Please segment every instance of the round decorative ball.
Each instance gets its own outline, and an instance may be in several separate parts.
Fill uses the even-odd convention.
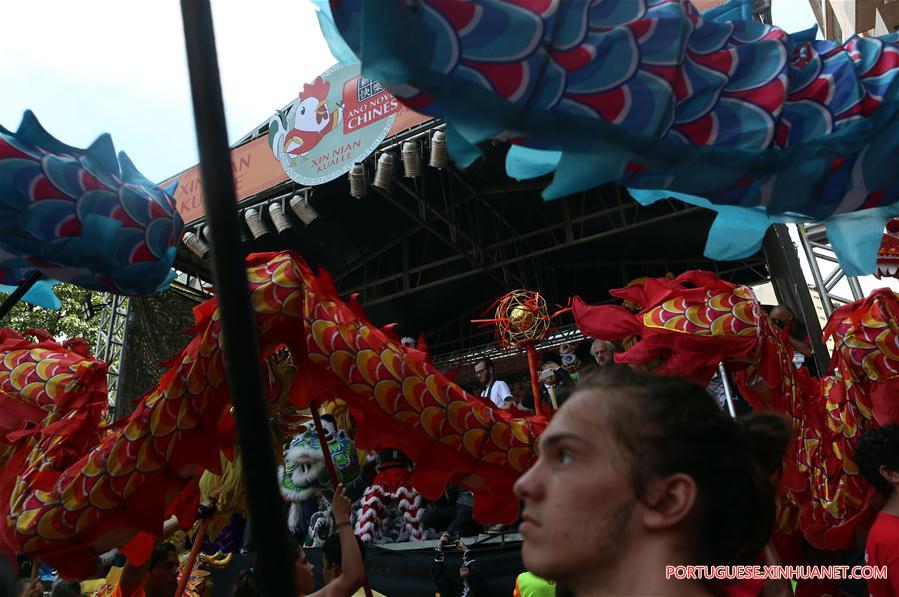
[[[522,306],[516,306],[511,310],[510,317],[510,322],[512,327],[519,331],[523,331],[529,329],[533,324],[535,319],[535,315],[533,311]]]

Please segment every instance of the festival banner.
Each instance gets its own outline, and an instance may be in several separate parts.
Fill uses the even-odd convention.
[[[233,149],[231,155],[236,194],[238,201],[248,198],[289,179],[280,164],[271,153],[266,138],[262,137],[251,141]],[[174,193],[176,207],[186,224],[205,216],[204,198],[199,167],[195,166],[172,178],[165,181],[159,185],[164,188],[177,178],[178,184]]]
[[[340,124],[341,130],[332,134],[345,138],[344,129],[351,134],[361,129],[373,129],[388,121],[392,123],[386,136],[388,138],[433,119],[431,117],[417,113],[399,103],[387,91],[377,91],[381,87],[377,83],[359,76],[356,66],[356,74],[343,82],[339,87],[342,95],[349,96],[349,102],[342,99],[344,120]],[[261,137],[232,149],[231,156],[237,199],[242,201],[289,179],[287,172],[273,152],[269,137]],[[195,166],[159,184],[163,189],[176,180],[178,184],[174,194],[177,209],[186,224],[205,216],[204,199],[199,166]],[[350,164],[365,158],[361,154],[345,163]],[[359,99],[360,88],[363,93],[374,97]],[[340,171],[327,180],[340,175]]]
[[[347,65],[336,64],[312,82],[305,84],[300,94],[285,111],[281,111],[270,119],[268,140],[273,154],[281,164],[288,177],[302,185],[316,185],[325,183],[349,171],[354,163],[362,160],[374,151],[388,135],[400,106],[399,102],[376,81],[360,76],[359,63]]]

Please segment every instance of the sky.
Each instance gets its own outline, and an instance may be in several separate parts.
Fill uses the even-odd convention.
[[[0,125],[15,131],[25,109],[31,109],[49,132],[70,145],[86,147],[101,133],[109,131],[118,150],[124,150],[147,177],[158,182],[198,163],[179,2],[175,0],[136,1],[132,0],[33,0],[4,2],[0,11],[0,21],[17,25],[5,27],[0,39]],[[212,5],[230,142],[235,142],[290,101],[302,86],[335,62],[321,36],[312,3],[305,0],[212,0]],[[815,23],[808,0],[773,0],[773,22],[792,32]]]
[[[86,147],[102,132],[110,133],[118,150],[124,150],[139,169],[151,180],[160,181],[196,164],[198,159],[179,2],[175,0],[83,0],[76,2],[57,0],[4,1],[0,18],[7,25],[0,37],[0,125],[15,131],[25,110],[30,108],[48,131],[71,146]],[[313,4],[304,0],[213,0],[212,4],[229,137],[233,143],[289,102],[304,85],[335,62],[320,34]]]

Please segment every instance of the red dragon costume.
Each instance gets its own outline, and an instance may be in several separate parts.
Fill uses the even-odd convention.
[[[105,364],[49,340],[31,342],[6,329],[0,337],[0,423],[5,458],[0,476],[0,505],[5,523],[0,528],[0,543],[8,557],[19,551],[55,567],[65,576],[83,576],[93,572],[96,554],[122,545],[130,557],[147,556],[143,533],[159,535],[166,516],[175,512],[185,524],[191,523],[199,493],[197,484],[201,470],[221,471],[220,455],[233,453],[235,438],[221,340],[221,324],[215,298],[195,308],[194,338],[174,360],[156,388],[143,397],[133,414],[116,425],[102,427],[106,409]],[[248,272],[262,357],[286,347],[299,367],[286,402],[270,404],[273,413],[288,421],[319,397],[341,396],[347,402],[360,428],[358,443],[368,449],[397,448],[417,462],[413,482],[425,497],[437,498],[449,481],[470,487],[476,494],[475,512],[480,519],[511,522],[516,516],[519,502],[511,498],[511,485],[535,458],[534,442],[545,427],[544,418],[516,418],[469,394],[440,374],[421,351],[411,351],[367,321],[358,302],[342,302],[328,276],[316,277],[296,253],[257,254],[248,258]]]

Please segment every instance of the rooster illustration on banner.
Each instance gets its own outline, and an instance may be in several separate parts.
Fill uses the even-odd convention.
[[[337,127],[342,118],[342,105],[331,110],[328,101],[328,95],[331,85],[318,76],[312,84],[305,84],[297,102],[292,105],[286,114],[279,114],[272,118],[269,134],[270,143],[276,156],[282,151],[292,160],[307,158],[311,150],[320,143],[325,136]],[[293,128],[285,130],[288,122],[292,122]]]
[[[363,160],[376,149],[390,131],[399,109],[399,102],[376,81],[360,76],[358,64],[335,66],[305,85],[299,95],[286,109],[275,114],[269,121],[268,141],[273,153],[291,179],[301,184],[316,185],[325,183],[347,172],[353,164]]]

